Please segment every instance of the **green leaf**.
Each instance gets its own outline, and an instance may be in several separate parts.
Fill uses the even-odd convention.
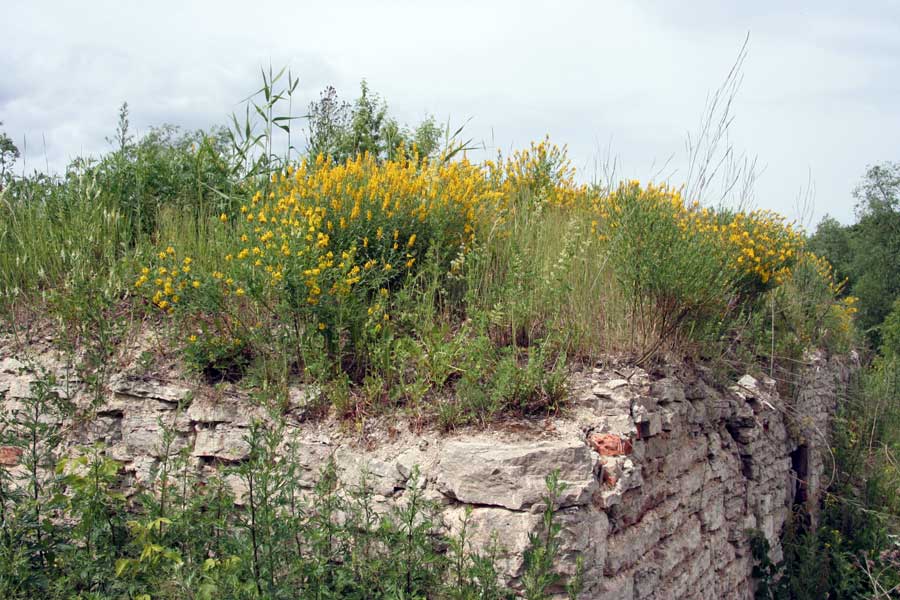
[[[115,568],[115,572],[117,577],[121,577],[122,573],[129,567],[131,563],[131,559],[121,558],[116,561]]]

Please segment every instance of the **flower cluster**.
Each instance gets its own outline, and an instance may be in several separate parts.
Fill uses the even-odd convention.
[[[360,285],[370,292],[388,286],[415,269],[426,250],[435,245],[450,257],[470,247],[476,236],[476,226],[498,195],[490,186],[483,169],[464,160],[447,164],[430,164],[409,160],[379,162],[366,153],[339,165],[320,156],[313,165],[305,162],[274,177],[268,196],[258,193],[233,217],[234,247],[224,260],[232,265],[230,270],[239,274],[257,294],[265,287],[281,290],[287,285],[303,290],[303,302],[313,307],[324,300],[348,297]]]
[[[502,195],[492,183],[487,169],[464,160],[435,164],[415,158],[379,161],[367,153],[341,164],[321,156],[312,163],[303,162],[272,177],[265,191],[259,191],[233,214],[221,214],[218,218],[226,236],[207,276],[192,280],[190,258],[178,263],[173,247],[160,253],[158,263],[147,267],[135,283],[139,289],[147,285],[153,273],[159,275],[152,303],[169,312],[187,294],[208,299],[202,309],[231,314],[218,329],[248,329],[234,324],[290,316],[290,321],[301,322],[335,342],[346,330],[358,338],[365,327],[378,334],[390,319],[387,296],[417,271],[427,256],[446,264],[472,248],[480,225],[493,219]],[[235,335],[221,330],[222,339],[231,339]]]
[[[843,296],[848,279],[836,280],[833,267],[828,260],[811,252],[805,252],[802,257],[810,269],[814,271],[821,285],[827,286],[826,296],[830,304],[829,313],[835,323],[836,328],[842,335],[851,335],[853,317],[858,311],[858,298],[850,295]]]
[[[843,291],[847,284],[847,280],[837,281],[835,275],[833,267],[827,259],[819,256],[811,252],[805,252],[802,258],[816,273],[819,279],[826,284],[831,295],[835,297],[839,296]],[[856,298],[848,296],[847,298],[852,299],[851,304],[856,302]]]
[[[630,180],[609,191],[579,183],[564,149],[544,140],[510,156],[477,164],[465,158],[450,161],[421,159],[414,154],[383,161],[365,153],[340,163],[323,156],[292,166],[274,175],[233,213],[218,214],[217,253],[202,260],[207,269],[195,275],[193,261],[168,246],[139,275],[135,286],[144,290],[154,305],[170,314],[193,298],[198,313],[210,316],[198,333],[205,337],[217,336],[228,346],[276,323],[291,323],[293,330],[323,337],[336,350],[349,337],[355,345],[383,331],[391,322],[393,292],[407,284],[425,261],[436,261],[441,272],[455,272],[478,241],[503,234],[516,211],[563,211],[567,219],[591,228],[593,249],[607,254],[601,262],[621,263],[617,276],[633,290],[642,287],[661,302],[693,307],[704,316],[714,309],[710,298],[747,298],[785,282],[802,251],[803,235],[779,215],[769,212],[731,213],[708,209],[685,200],[680,189]]]
[[[730,269],[734,274],[735,285],[743,287],[750,286],[769,287],[783,283],[788,276],[803,247],[803,235],[781,216],[770,211],[739,212],[734,214],[720,212],[685,201],[680,190],[664,185],[649,184],[642,187],[638,181],[633,180],[622,184],[610,194],[593,199],[595,210],[606,233],[599,233],[605,239],[609,239],[610,233],[627,221],[626,214],[638,208],[652,212],[679,226],[681,240],[693,240],[720,253],[724,268]]]
[[[567,155],[567,148],[552,144],[546,136],[540,143],[531,142],[529,149],[518,150],[505,159],[500,155],[496,161],[486,161],[485,166],[491,174],[494,182],[504,199],[526,198],[532,203],[546,203],[553,206],[571,208],[580,200],[588,196],[588,186],[576,182],[576,171]]]
[[[803,248],[804,240],[801,232],[787,222],[783,216],[770,211],[755,211],[748,213],[738,213],[725,223],[719,226],[718,231],[727,245],[735,265],[745,276],[754,277],[763,285],[771,283],[781,284],[790,276],[791,270]]]
[[[187,256],[179,258],[173,246],[168,246],[165,250],[158,252],[156,266],[142,268],[141,273],[135,282],[135,288],[152,287],[153,291],[151,300],[158,308],[172,314],[181,300],[185,290],[200,288],[202,282],[193,275],[192,258]]]

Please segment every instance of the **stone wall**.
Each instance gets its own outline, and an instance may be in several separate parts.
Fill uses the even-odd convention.
[[[418,465],[428,497],[440,504],[445,530],[456,531],[467,507],[471,507],[470,535],[476,546],[496,537],[504,549],[500,561],[506,577],[514,587],[521,575],[529,533],[539,528],[545,475],[557,468],[566,488],[557,514],[564,525],[564,545],[559,570],[572,573],[578,555],[584,556],[585,598],[752,598],[753,585],[746,530],[758,529],[769,539],[776,559],[780,553],[779,534],[795,503],[814,504],[829,478],[830,466],[826,433],[838,392],[849,370],[819,354],[809,356],[794,399],[780,398],[774,381],[745,376],[727,389],[713,385],[701,369],[665,368],[653,373],[629,367],[587,369],[571,374],[572,402],[564,415],[535,421],[502,423],[489,430],[444,434],[433,431],[412,432],[411,426],[390,420],[368,422],[362,430],[329,420],[310,420],[305,413],[313,389],[293,388],[283,413],[287,423],[285,439],[297,442],[304,479],[311,487],[320,468],[333,457],[344,482],[355,483],[368,471],[378,503],[387,504],[403,497],[412,469]],[[112,378],[100,401],[47,351],[37,361],[58,376],[57,393],[70,397],[81,415],[63,425],[70,448],[101,441],[124,466],[130,486],[148,478],[160,452],[160,421],[176,430],[175,447],[187,447],[198,471],[244,460],[249,449],[243,438],[252,420],[271,418],[236,386],[205,386],[179,375],[177,369],[149,369],[135,361]],[[10,350],[0,347],[0,388],[8,411],[29,395],[34,370]],[[12,450],[0,448],[0,462],[13,469],[17,458]]]

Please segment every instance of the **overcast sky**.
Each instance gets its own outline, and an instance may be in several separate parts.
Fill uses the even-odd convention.
[[[76,155],[106,152],[121,101],[130,102],[132,127],[139,131],[166,122],[192,128],[221,123],[259,83],[259,65],[289,65],[300,78],[301,107],[330,83],[352,100],[363,77],[384,97],[399,120],[413,124],[428,114],[459,124],[470,118],[467,133],[494,150],[520,147],[547,134],[568,146],[575,163],[589,178],[596,162],[615,157],[620,176],[645,180],[653,176],[679,183],[686,177],[685,138],[697,129],[707,96],[722,83],[748,32],[750,40],[730,138],[733,147],[757,159],[761,172],[755,188],[756,204],[798,218],[798,196],[812,178],[815,194],[812,223],[828,213],[847,223],[853,216],[852,190],[870,164],[899,160],[900,8],[891,0],[795,2],[772,0],[749,2],[642,0],[614,2],[443,1],[374,2],[174,1],[82,1],[2,0],[0,71],[0,122],[20,146],[27,140],[27,168],[60,167]]]

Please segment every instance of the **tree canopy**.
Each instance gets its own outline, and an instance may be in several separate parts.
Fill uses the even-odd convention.
[[[854,192],[857,222],[844,227],[834,219],[826,216],[810,240],[810,248],[815,252],[828,258],[839,276],[847,279],[846,293],[860,297],[859,322],[871,342],[877,346],[882,342],[882,325],[900,296],[900,163],[884,163],[870,167]]]

